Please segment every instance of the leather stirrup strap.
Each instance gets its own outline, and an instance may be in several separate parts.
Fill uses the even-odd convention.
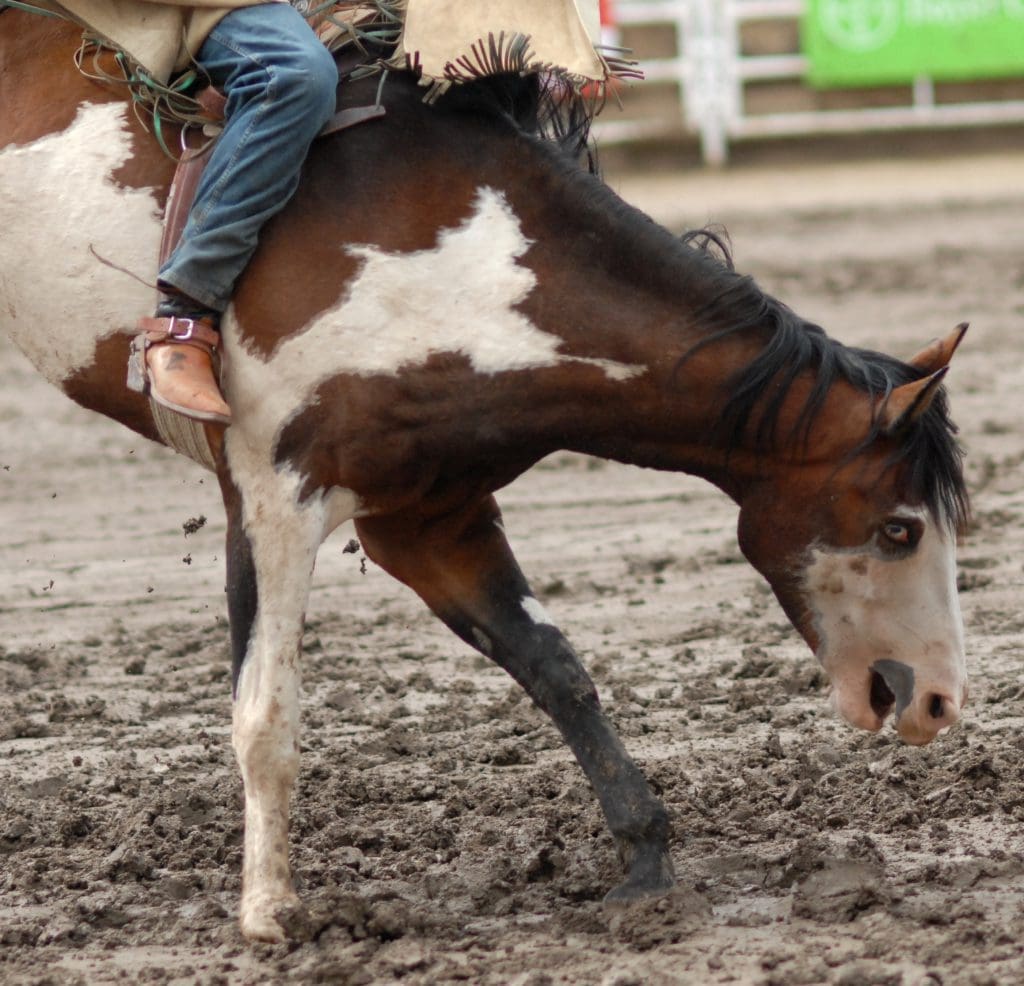
[[[159,263],[161,267],[170,255],[180,239],[195,197],[196,191],[207,161],[207,153],[200,153],[181,158],[178,163],[169,192],[164,215],[164,221],[160,246]]]
[[[147,344],[170,342],[195,345],[200,348],[216,351],[220,342],[220,334],[206,320],[180,317],[147,317],[140,318],[136,327],[145,337]]]

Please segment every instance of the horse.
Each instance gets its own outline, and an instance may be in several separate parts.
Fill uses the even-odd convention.
[[[300,640],[318,546],[341,523],[352,520],[366,556],[413,590],[456,635],[507,671],[552,720],[594,789],[620,857],[625,878],[605,899],[620,904],[667,892],[675,883],[666,810],[619,740],[582,663],[528,585],[506,538],[494,493],[553,451],[564,450],[703,477],[738,504],[738,544],[830,677],[836,711],[856,727],[877,731],[891,715],[903,741],[923,745],[958,720],[967,697],[964,635],[956,588],[955,550],[970,509],[943,379],[966,325],[925,346],[908,360],[843,345],[766,293],[705,237],[675,236],[618,198],[561,140],[538,136],[539,97],[523,78],[495,79],[456,87],[430,107],[411,73],[395,72],[380,90],[385,117],[315,143],[295,197],[268,226],[225,318],[223,387],[235,414],[229,427],[205,425],[202,434],[227,512],[227,598],[233,671],[232,741],[245,789],[241,930],[251,939],[281,941],[300,909],[288,863],[289,800],[298,769]],[[69,24],[8,9],[0,29],[0,323],[39,371],[73,400],[156,442],[169,440],[148,401],[123,385],[132,327],[153,302],[161,220],[173,167],[118,90],[81,76],[73,60],[80,32]],[[378,79],[342,84],[343,103],[373,103]]]

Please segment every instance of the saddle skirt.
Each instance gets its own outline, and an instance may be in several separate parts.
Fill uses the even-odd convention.
[[[503,72],[553,72],[577,87],[594,82],[605,82],[612,73],[606,60],[594,47],[599,34],[598,0],[474,0],[406,0],[404,23],[392,63],[420,70],[422,83],[444,89],[450,84]]]

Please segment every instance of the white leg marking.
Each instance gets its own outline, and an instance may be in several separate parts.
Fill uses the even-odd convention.
[[[531,596],[525,596],[521,601],[522,607],[531,620],[536,624],[554,626],[557,624],[551,619],[542,605],[537,599]]]
[[[289,801],[299,762],[299,729],[300,643],[313,563],[324,520],[316,508],[298,511],[287,489],[272,490],[270,485],[244,492],[247,534],[251,542],[257,577],[259,604],[238,685],[233,714],[233,742],[245,787],[245,828],[243,882],[240,921],[244,933],[251,938],[280,941],[285,935],[273,915],[281,908],[297,904],[288,861]]]
[[[243,497],[245,530],[252,549],[258,588],[258,608],[237,688],[233,720],[233,741],[245,788],[245,839],[240,924],[246,937],[264,940],[282,940],[285,934],[274,914],[298,904],[288,862],[289,801],[299,762],[299,705],[301,636],[317,549],[332,527],[352,516],[355,498],[342,489],[298,503],[301,477],[290,471],[276,471],[271,460],[275,432],[273,418],[257,413],[239,417],[226,434],[226,452],[232,475]]]

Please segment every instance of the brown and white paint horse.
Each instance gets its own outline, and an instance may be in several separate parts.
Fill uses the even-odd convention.
[[[414,590],[455,633],[506,669],[552,718],[596,791],[627,872],[611,899],[626,900],[662,891],[673,884],[666,812],[619,742],[577,657],[532,594],[507,544],[493,493],[554,449],[567,449],[707,478],[739,504],[739,543],[831,676],[837,710],[853,724],[876,731],[891,711],[905,741],[925,744],[958,718],[967,694],[963,637],[955,583],[955,541],[967,509],[959,452],[940,382],[962,330],[926,348],[909,363],[837,344],[692,242],[678,240],[621,201],[553,144],[526,133],[513,114],[526,84],[475,85],[426,108],[412,79],[395,76],[383,89],[387,118],[316,143],[297,197],[267,229],[225,322],[225,389],[235,415],[227,431],[209,430],[228,520],[228,594],[235,672],[233,739],[246,794],[242,929],[252,939],[281,939],[283,911],[298,905],[288,864],[288,802],[298,766],[300,640],[317,547],[337,525],[353,517],[366,554]],[[170,166],[119,94],[80,77],[72,61],[78,32],[65,24],[8,10],[0,24],[0,323],[42,374],[77,402],[158,440],[149,405],[123,387],[129,328],[149,307]],[[343,88],[355,102],[372,102],[374,80]]]

